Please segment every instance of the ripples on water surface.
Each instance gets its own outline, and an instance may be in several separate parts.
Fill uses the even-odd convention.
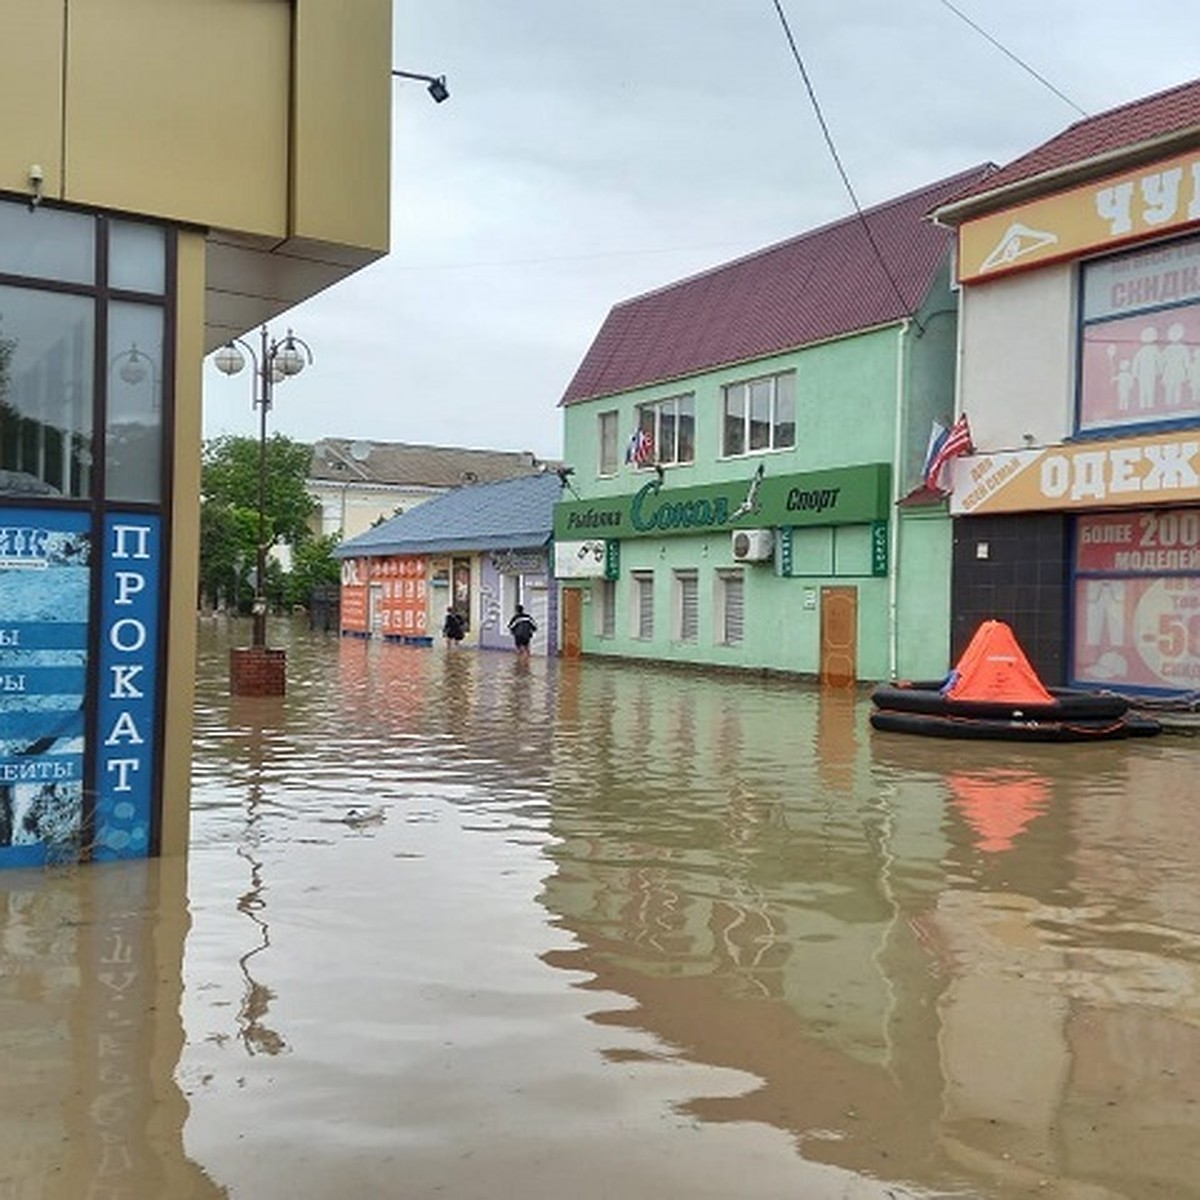
[[[870,733],[867,698],[772,682],[600,663],[520,663],[507,654],[415,649],[291,633],[287,701],[230,700],[224,627],[202,627],[192,847],[186,903],[172,863],[0,877],[5,1060],[21,1064],[4,1082],[8,1165],[0,1165],[0,1197],[372,1197],[669,1198],[1200,1197],[1200,1021],[1194,740],[1176,737],[1082,746],[969,745]],[[120,1032],[111,971],[122,945],[133,949],[141,1033]]]

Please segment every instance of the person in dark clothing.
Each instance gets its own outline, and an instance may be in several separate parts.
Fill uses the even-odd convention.
[[[508,624],[508,630],[512,634],[518,655],[528,656],[530,652],[530,645],[533,635],[537,629],[536,623],[524,610],[521,604],[517,604],[514,614]]]
[[[443,635],[449,645],[456,645],[462,641],[465,631],[465,624],[463,618],[452,606],[447,611],[442,630]]]

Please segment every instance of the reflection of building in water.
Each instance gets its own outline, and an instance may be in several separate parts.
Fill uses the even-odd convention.
[[[152,1197],[216,1198],[226,1195],[185,1154],[182,1135],[189,1108],[173,1075],[184,1040],[180,1019],[182,951],[187,921],[182,864],[177,859],[112,865],[84,871],[5,874],[0,881],[0,1056],[5,1064],[0,1080],[0,1162],[0,1193],[24,1200],[79,1200],[84,1197],[130,1200]]]
[[[576,729],[555,770],[553,869],[540,898],[577,945],[545,956],[550,966],[589,974],[588,989],[632,998],[630,1008],[611,1001],[592,1018],[607,1027],[646,1031],[684,1060],[750,1072],[762,1081],[741,1096],[692,1098],[684,1109],[706,1121],[764,1121],[794,1133],[805,1157],[947,1190],[1038,1187],[1041,1179],[1130,1197],[1155,1182],[1166,1196],[1196,1195],[1200,1147],[1192,1137],[1200,1080],[1187,1066],[1200,1058],[1200,983],[1190,931],[1200,929],[1186,774],[1162,757],[1088,746],[1086,762],[1064,755],[1062,767],[922,773],[876,765],[853,731],[822,730],[816,693],[730,693],[674,674],[588,672],[573,682]],[[834,771],[813,764],[808,749],[819,736],[836,745]],[[675,752],[679,737],[694,746],[686,765]],[[611,1057],[630,1055],[614,1033]],[[987,813],[985,791],[1003,810]]]

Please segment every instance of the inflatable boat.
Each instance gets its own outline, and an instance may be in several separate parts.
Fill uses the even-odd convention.
[[[873,703],[880,709],[938,716],[953,715],[986,719],[1071,721],[1080,720],[1110,721],[1124,716],[1129,709],[1128,699],[1115,693],[1048,688],[1049,700],[948,697],[938,682],[919,683],[902,683],[877,687],[872,694]]]
[[[1119,717],[1110,719],[1050,719],[1019,717],[1004,718],[875,709],[870,716],[871,726],[877,730],[944,738],[1049,742],[1072,742],[1156,735],[1162,730],[1160,724],[1153,719],[1128,712]]]
[[[874,729],[936,737],[1034,741],[1083,741],[1154,735],[1162,730],[1158,721],[1130,712],[1128,699],[1113,692],[1046,688],[1025,656],[1010,628],[999,620],[983,622],[952,672],[944,681],[887,684],[874,689],[871,722]]]

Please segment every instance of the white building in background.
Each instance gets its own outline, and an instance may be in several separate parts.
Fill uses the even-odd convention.
[[[322,537],[340,532],[346,540],[447,490],[467,484],[487,483],[541,472],[558,465],[545,463],[529,451],[503,451],[325,437],[314,445],[307,490],[319,506],[312,519],[313,531]]]

